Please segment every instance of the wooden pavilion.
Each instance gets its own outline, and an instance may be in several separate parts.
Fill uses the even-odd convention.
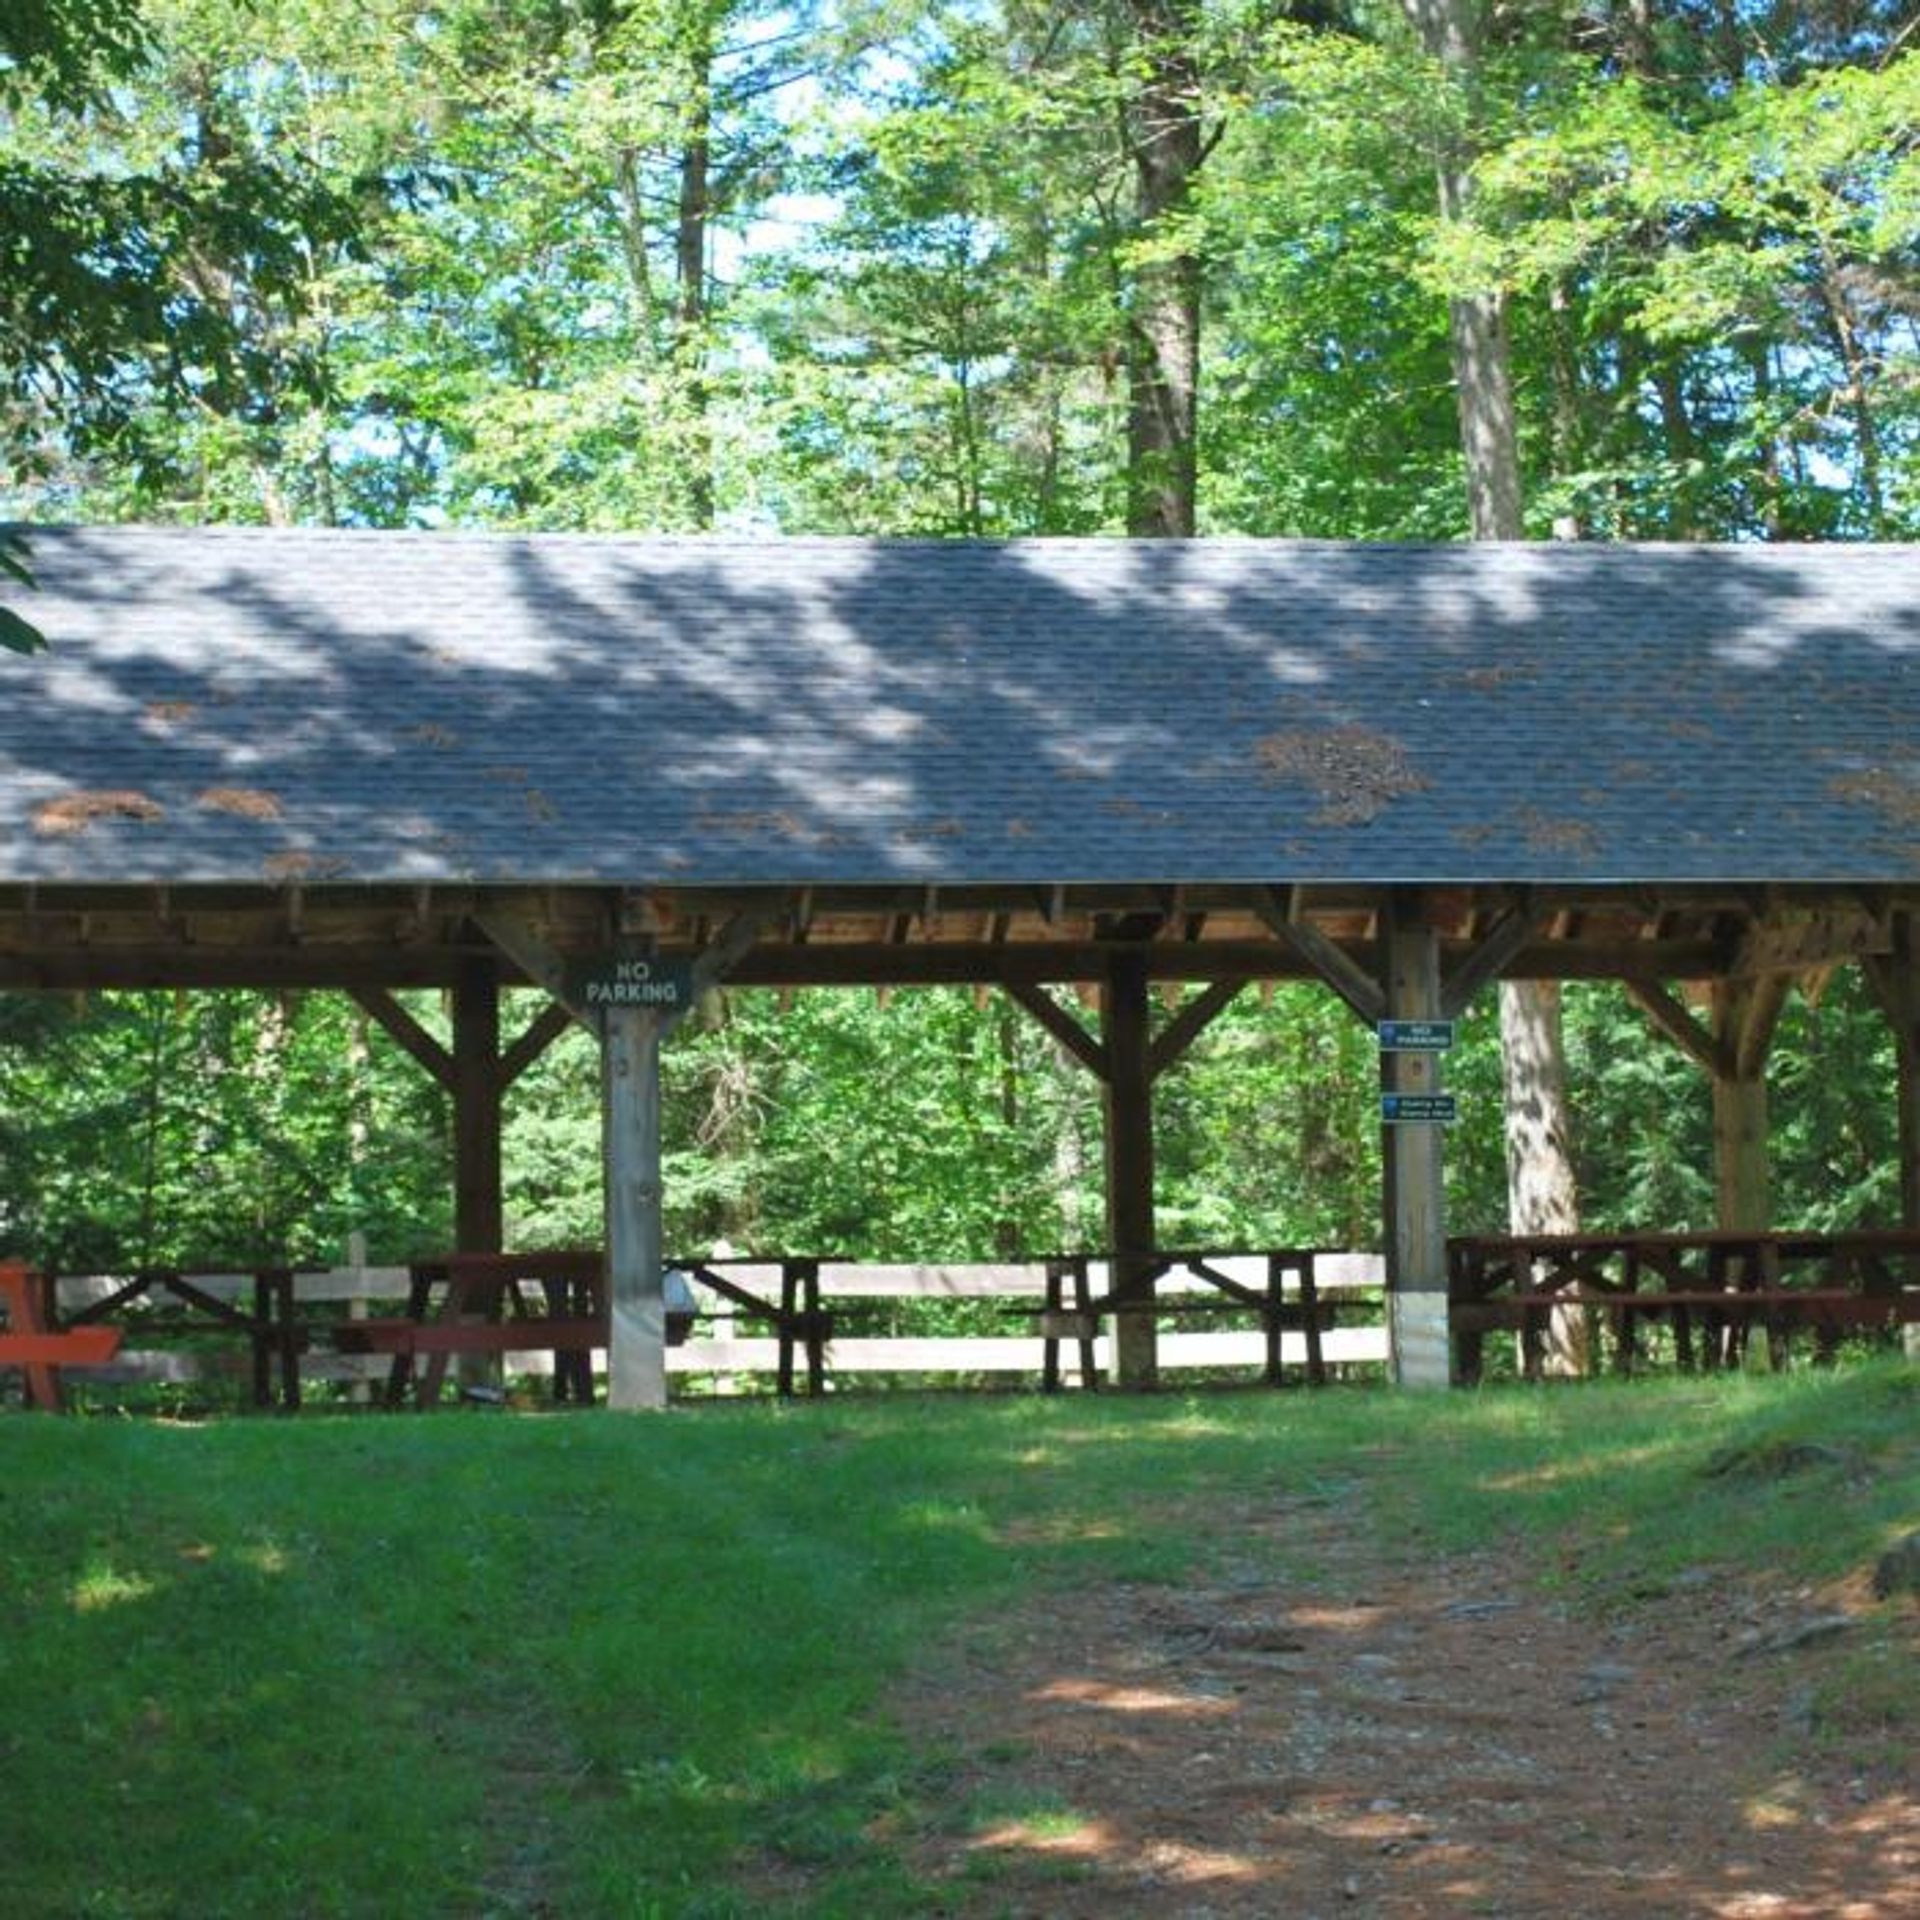
[[[1256,542],[941,543],[99,528],[31,532],[48,656],[0,662],[0,989],[253,986],[347,990],[453,1095],[461,1249],[499,1247],[501,1106],[514,1079],[572,1018],[601,1038],[613,1405],[664,1402],[658,1059],[663,1037],[705,985],[980,983],[1012,994],[1102,1083],[1115,1290],[1154,1249],[1152,1083],[1248,981],[1317,977],[1365,1021],[1446,1019],[1499,977],[1617,978],[1713,1078],[1723,1223],[1765,1223],[1767,1046],[1794,980],[1848,961],[1863,964],[1897,1037],[1904,1209],[1920,1226],[1920,549],[1905,547],[1402,547]],[[1396,1377],[1444,1383],[1448,1362],[1440,1126],[1387,1125],[1384,1212]],[[425,985],[451,992],[452,1048],[427,1035],[392,996]],[[1387,1092],[1436,1092],[1437,1055],[1383,1053]],[[526,1031],[501,1043],[500,990],[529,983],[550,997]],[[1122,1317],[1122,1377],[1151,1377],[1151,1321]],[[1048,992],[1061,982],[1097,990],[1097,1025]],[[1200,988],[1156,1027],[1154,986]]]

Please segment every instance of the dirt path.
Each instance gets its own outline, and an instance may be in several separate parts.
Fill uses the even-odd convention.
[[[1723,1916],[1728,1920],[1897,1920],[1920,1915],[1920,1769],[1884,1744],[1865,1759],[1819,1740],[1809,1725],[1812,1672],[1844,1654],[1845,1638],[1770,1648],[1830,1606],[1817,1596],[1733,1594],[1705,1568],[1604,1626],[1574,1619],[1523,1568],[1483,1556],[1421,1563],[1383,1551],[1343,1497],[1262,1514],[1300,1576],[1252,1572],[1206,1591],[1115,1586],[1076,1598],[1071,1615],[1003,1621],[895,1702],[918,1742],[958,1752],[952,1831],[920,1838],[914,1862],[964,1916],[1260,1915]]]

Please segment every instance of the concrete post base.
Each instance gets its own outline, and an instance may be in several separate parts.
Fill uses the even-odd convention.
[[[1395,1385],[1412,1388],[1445,1388],[1451,1384],[1451,1360],[1447,1296],[1440,1291],[1426,1290],[1388,1293],[1391,1369]]]

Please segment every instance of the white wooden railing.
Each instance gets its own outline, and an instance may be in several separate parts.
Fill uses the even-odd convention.
[[[819,1262],[819,1298],[839,1324],[827,1351],[828,1376],[1040,1375],[1044,1341],[1018,1308],[1039,1308],[1046,1291],[1045,1262],[882,1264],[826,1259]],[[693,1336],[667,1354],[672,1372],[741,1388],[776,1374],[780,1342],[759,1322],[696,1281],[700,1313]],[[242,1343],[214,1354],[137,1349],[142,1308],[136,1304],[122,1318],[132,1345],[111,1367],[74,1372],[74,1378],[111,1382],[189,1382],[214,1374],[243,1373],[251,1361]],[[400,1310],[407,1298],[411,1271],[404,1266],[348,1265],[298,1274],[295,1293],[300,1306],[345,1306],[349,1317]],[[1265,1359],[1265,1338],[1260,1328],[1193,1330],[1163,1326],[1157,1344],[1161,1371],[1258,1369]],[[893,1335],[870,1326],[885,1303],[920,1304],[939,1301],[993,1303],[1008,1309],[1004,1332]],[[1380,1255],[1321,1252],[1314,1263],[1318,1291],[1334,1305],[1379,1291],[1384,1281]],[[318,1326],[300,1367],[305,1380],[360,1384],[386,1377],[383,1357],[333,1353]],[[1320,1334],[1323,1359],[1332,1366],[1380,1364],[1388,1357],[1384,1325],[1340,1325],[1337,1318]],[[123,1282],[112,1276],[61,1276],[56,1285],[62,1315],[97,1303]],[[769,1300],[779,1300],[781,1263],[728,1260],[720,1265],[729,1280]],[[251,1272],[188,1274],[201,1292],[245,1307],[253,1297]],[[1254,1290],[1267,1285],[1266,1254],[1208,1257],[1208,1265]],[[553,1364],[549,1353],[507,1354],[508,1373],[545,1375]],[[1304,1332],[1288,1328],[1281,1335],[1282,1365],[1301,1367],[1308,1357]],[[1168,1317],[1178,1317],[1177,1295],[1198,1296],[1203,1288],[1184,1289],[1175,1273],[1160,1284]],[[1062,1377],[1078,1380],[1078,1343],[1061,1342]],[[1089,1262],[1087,1272],[1095,1296],[1108,1290],[1105,1263]],[[1109,1365],[1109,1340],[1104,1332],[1093,1344],[1096,1369]]]

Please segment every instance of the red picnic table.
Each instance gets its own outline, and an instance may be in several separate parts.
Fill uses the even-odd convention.
[[[6,1328],[0,1332],[0,1367],[16,1367],[23,1370],[29,1407],[58,1411],[65,1405],[60,1371],[67,1366],[105,1365],[118,1353],[122,1337],[120,1329],[100,1326],[61,1328],[55,1324],[45,1276],[22,1262],[0,1262],[0,1301],[6,1307]]]

